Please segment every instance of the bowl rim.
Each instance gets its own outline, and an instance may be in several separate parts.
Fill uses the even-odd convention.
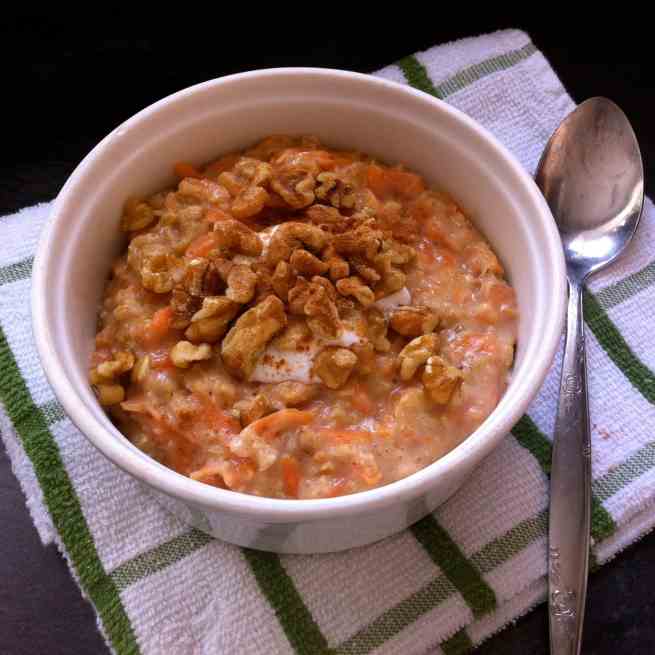
[[[274,523],[332,519],[371,511],[408,501],[428,492],[438,478],[463,464],[470,458],[483,459],[514,426],[540,388],[555,354],[562,331],[566,293],[565,267],[560,238],[549,208],[533,180],[514,156],[489,132],[473,119],[454,107],[412,87],[370,75],[337,69],[304,67],[286,67],[250,71],[217,78],[196,84],[169,95],[141,110],[113,130],[89,152],[71,174],[54,202],[48,223],[40,238],[34,261],[31,293],[33,334],[46,377],[67,414],[83,435],[114,464],[139,480],[172,497],[203,507]],[[377,488],[335,498],[299,500],[262,497],[225,490],[195,481],[172,470],[146,456],[137,457],[130,447],[97,422],[78,397],[58,358],[50,325],[46,319],[49,261],[54,251],[55,226],[66,213],[78,186],[88,168],[103,153],[104,147],[114,134],[146,121],[164,107],[195,94],[228,84],[250,79],[308,75],[319,78],[356,82],[412,96],[422,103],[429,103],[434,111],[444,113],[467,128],[494,150],[519,182],[538,212],[546,239],[539,244],[553,272],[550,294],[550,319],[542,334],[539,361],[534,363],[519,396],[499,415],[496,408],[480,427],[446,455],[407,477]]]

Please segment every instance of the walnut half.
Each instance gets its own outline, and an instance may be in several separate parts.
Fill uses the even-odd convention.
[[[282,301],[274,295],[269,295],[265,300],[243,314],[235,323],[223,340],[221,347],[221,354],[224,364],[233,374],[242,379],[248,379],[254,370],[258,358],[268,342],[286,325],[287,319]]]
[[[338,347],[329,347],[320,352],[314,362],[313,373],[319,377],[326,386],[332,389],[337,389],[343,386],[348,379],[358,360],[357,356],[351,351],[347,349]]]
[[[431,356],[427,361],[422,376],[422,381],[426,391],[431,399],[437,404],[444,405],[449,403],[454,393],[461,385],[463,378],[461,371],[455,367],[450,365],[442,358],[438,356]]]

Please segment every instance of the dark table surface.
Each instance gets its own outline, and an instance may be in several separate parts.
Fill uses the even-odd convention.
[[[320,6],[306,9],[304,24],[254,15],[254,10],[236,17],[228,12],[209,16],[197,5],[169,12],[167,22],[136,20],[130,10],[117,14],[105,9],[103,19],[78,13],[52,18],[30,15],[4,17],[0,22],[0,52],[3,56],[2,98],[3,137],[0,143],[0,215],[55,196],[76,164],[100,138],[133,113],[163,96],[194,83],[225,74],[257,68],[291,65],[327,66],[370,72],[402,57],[440,42],[511,26],[528,30],[576,100],[604,94],[620,104],[633,122],[644,156],[647,192],[652,196],[655,143],[655,76],[652,71],[648,26],[602,25],[556,23],[496,10],[493,18],[465,16],[444,20],[441,15],[422,20],[414,13],[372,23]],[[83,599],[55,547],[41,547],[4,449],[0,446],[0,655],[102,654],[108,651],[97,631],[92,609]],[[583,653],[597,655],[649,655],[655,652],[655,535],[651,534],[591,576]],[[477,649],[479,654],[539,655],[548,653],[546,612],[543,605]]]

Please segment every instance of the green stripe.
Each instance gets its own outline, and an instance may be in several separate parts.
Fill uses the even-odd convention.
[[[39,410],[43,415],[46,423],[49,427],[58,422],[67,418],[62,406],[57,400],[51,400],[39,406]]]
[[[445,576],[439,576],[395,606],[386,611],[371,623],[363,628],[349,639],[334,649],[334,655],[364,655],[392,638],[421,617],[432,610],[454,594],[457,590]]]
[[[444,97],[439,92],[433,84],[429,76],[425,67],[418,60],[415,55],[411,55],[399,60],[398,65],[402,71],[408,83],[415,88],[441,99]]]
[[[412,533],[425,549],[431,558],[460,593],[469,606],[474,616],[478,618],[494,610],[497,604],[495,593],[485,581],[475,566],[469,561],[449,534],[436,520],[431,514],[409,528]]]
[[[31,274],[34,258],[31,257],[22,261],[12,264],[6,266],[0,267],[0,286],[9,283],[24,279],[29,278]]]
[[[415,88],[441,99],[465,88],[491,74],[507,69],[528,58],[538,50],[531,42],[520,48],[473,65],[455,74],[438,85],[434,85],[429,76],[426,69],[414,55],[402,59],[398,63],[408,83]]]
[[[596,294],[596,298],[601,306],[607,310],[622,303],[647,288],[655,284],[655,260],[640,270],[617,282],[601,290]]]
[[[274,553],[242,549],[245,558],[249,565],[262,592],[274,610],[279,622],[295,652],[299,655],[317,655],[328,652],[326,640],[303,601],[292,580],[284,568],[278,555]]]
[[[620,491],[632,482],[651,470],[655,467],[655,442],[651,442],[634,453],[623,463],[613,468],[604,475],[594,481],[594,489],[597,496],[604,501],[608,499]]]
[[[528,415],[524,415],[515,426],[512,431],[519,444],[529,451],[536,459],[546,475],[550,475],[551,468],[552,448],[551,444]],[[616,530],[617,526],[610,514],[603,506],[600,500],[592,493],[591,526],[591,533],[596,543],[612,535]]]
[[[506,533],[490,542],[471,557],[472,563],[483,573],[488,573],[505,563],[540,538],[547,534],[548,514],[545,510],[536,516],[525,520],[513,527]]]
[[[452,637],[441,644],[441,648],[445,655],[463,655],[473,649],[473,644],[469,637],[465,628],[462,628]]]
[[[117,588],[122,591],[129,586],[142,579],[164,569],[214,541],[212,536],[195,529],[186,532],[139,555],[116,568],[110,575]]]
[[[655,404],[655,375],[633,352],[621,334],[593,294],[584,289],[584,308],[585,320],[594,335],[609,357],[631,383],[651,404]]]
[[[44,496],[45,503],[65,547],[83,590],[95,605],[106,635],[116,652],[122,655],[139,653],[139,648],[128,617],[122,604],[118,590],[112,579],[105,573],[77,496],[65,469],[56,444],[49,430],[43,413],[35,406],[5,337],[4,332],[0,326],[0,370],[3,374],[0,378],[0,398],[31,462]]]

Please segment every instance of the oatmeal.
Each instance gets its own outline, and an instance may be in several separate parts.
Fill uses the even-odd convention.
[[[125,253],[114,264],[102,303],[90,374],[91,384],[116,425],[133,443],[164,465],[203,483],[244,493],[281,498],[323,498],[363,491],[408,476],[443,456],[474,431],[494,409],[505,390],[513,360],[517,329],[517,302],[495,252],[448,195],[428,189],[421,177],[401,167],[389,167],[361,153],[326,149],[313,137],[271,136],[244,152],[228,154],[200,169],[186,163],[177,163],[178,187],[126,202],[120,226],[130,242]]]

